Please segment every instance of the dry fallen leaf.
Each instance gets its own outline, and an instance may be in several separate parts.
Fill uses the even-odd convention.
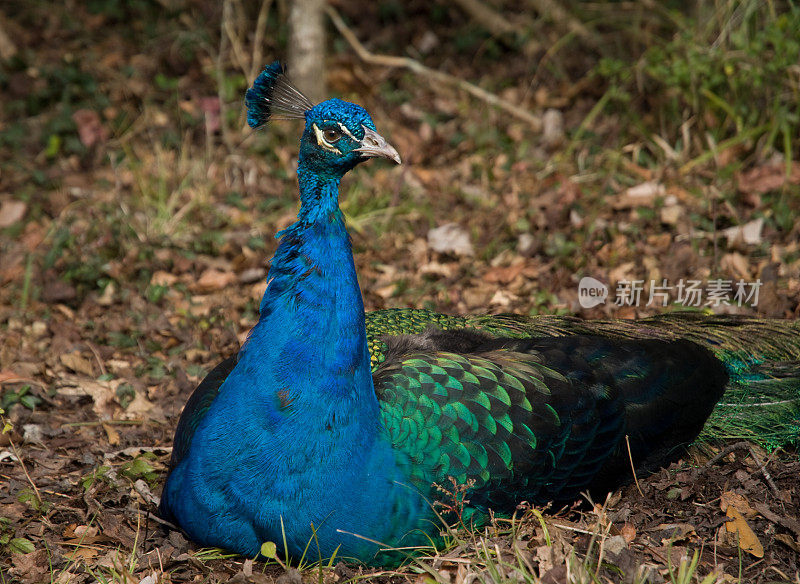
[[[786,173],[786,166],[782,158],[779,160],[755,167],[743,173],[738,176],[738,187],[741,192],[749,194],[763,194],[769,191],[778,189],[787,183],[796,184],[800,183],[800,162],[794,161],[791,165],[789,177]]]
[[[72,118],[76,125],[81,143],[88,148],[98,144],[104,143],[108,137],[108,131],[102,124],[101,120],[97,112],[87,109],[79,109],[73,113]]]
[[[720,266],[722,270],[733,273],[737,277],[743,279],[749,279],[751,276],[747,259],[741,254],[737,252],[725,254],[720,262]]]
[[[762,231],[764,222],[763,218],[758,218],[742,225],[732,227],[722,230],[722,234],[726,237],[729,246],[740,240],[747,244],[755,245],[761,243],[762,239]]]
[[[74,372],[83,374],[90,377],[94,375],[93,367],[91,361],[85,358],[77,351],[73,351],[73,352],[62,354],[59,358],[62,364]]]
[[[668,225],[676,225],[680,218],[683,213],[683,208],[679,205],[672,205],[670,206],[666,206],[662,208],[660,214],[661,222]]]
[[[419,274],[424,275],[438,276],[448,278],[454,276],[458,268],[457,264],[452,262],[444,263],[432,261],[421,265],[418,271]],[[391,281],[391,285],[395,285],[395,283]]]
[[[164,420],[164,413],[159,405],[148,400],[142,393],[137,391],[133,400],[126,407],[123,417],[127,419],[140,419],[145,418],[153,420]]]
[[[466,230],[454,223],[448,223],[430,230],[427,235],[428,246],[433,250],[440,253],[450,253],[461,256],[469,256],[474,255],[474,250],[470,241],[469,235]]]
[[[15,224],[23,218],[27,208],[26,203],[22,201],[10,200],[5,200],[0,205],[0,228],[8,227]]]
[[[116,286],[112,280],[105,287],[102,294],[98,297],[96,299],[97,304],[101,306],[111,306],[114,302],[114,298],[116,291]]]
[[[608,280],[612,282],[617,283],[634,279],[636,266],[635,262],[625,262],[610,270],[608,274]]]
[[[178,281],[178,277],[168,272],[162,270],[158,270],[151,276],[150,284],[154,286],[164,286],[168,287],[173,285]]]
[[[118,432],[109,424],[104,424],[102,425],[107,435],[108,441],[111,446],[115,446],[120,444],[120,436]]]
[[[391,284],[375,288],[371,291],[373,292],[382,298],[386,299],[390,298],[396,294],[399,288],[397,284]]]
[[[7,382],[19,379],[20,377],[18,374],[11,370],[3,369],[5,370],[0,370],[0,383]]]
[[[628,544],[632,543],[635,539],[637,533],[636,529],[634,525],[630,523],[625,523],[620,529],[620,534],[625,540]]]
[[[64,376],[56,385],[56,391],[57,395],[68,396],[77,396],[90,395],[93,401],[93,409],[98,416],[102,418],[109,418],[118,406],[115,401],[117,388],[124,382],[118,379],[106,381],[97,381],[89,379],[84,379],[73,376]]]
[[[738,493],[731,491],[724,491],[720,498],[720,506],[723,511],[727,511],[728,507],[733,507],[742,515],[746,518],[751,519],[757,516],[758,512],[750,506],[750,504],[746,497]]]
[[[616,198],[612,205],[614,209],[619,210],[628,209],[636,207],[648,207],[653,205],[657,197],[665,195],[666,191],[664,185],[656,181],[647,181],[628,189]]]
[[[79,546],[73,551],[70,556],[70,560],[83,560],[84,563],[88,563],[94,560],[97,556],[99,552],[97,549],[83,546]]]
[[[208,292],[220,290],[230,285],[235,283],[237,279],[235,273],[231,271],[223,271],[212,268],[209,268],[203,272],[197,282],[190,287],[193,291],[204,292]]]
[[[763,546],[742,515],[733,505],[727,507],[726,515],[733,519],[725,524],[726,530],[730,533],[738,534],[738,542],[739,548],[758,558],[762,558],[764,554]]]
[[[98,536],[99,530],[96,526],[82,525],[76,525],[73,531],[75,537],[80,538],[89,537],[93,537]]]
[[[513,281],[516,277],[522,273],[526,266],[525,262],[519,262],[513,265],[505,267],[491,267],[483,276],[484,281],[491,283],[495,283],[508,284]]]
[[[511,305],[511,303],[519,299],[519,297],[512,293],[505,290],[497,290],[492,297],[489,303],[494,306],[495,305],[502,307],[507,307]]]
[[[790,535],[781,533],[775,535],[775,540],[779,541],[800,555],[800,540],[793,539]]]

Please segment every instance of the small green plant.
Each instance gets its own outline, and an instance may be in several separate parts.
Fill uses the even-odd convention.
[[[34,551],[35,547],[31,541],[22,537],[14,537],[14,530],[9,519],[4,517],[0,517],[0,549],[4,549],[10,553],[21,553],[25,554]]]
[[[695,550],[691,559],[683,557],[676,570],[674,570],[671,561],[668,567],[669,573],[669,581],[673,584],[691,584],[696,581],[702,584],[714,584],[722,579],[717,573],[711,572],[704,578],[700,580],[697,570],[700,556],[697,550]]]
[[[27,488],[20,491],[17,496],[17,500],[22,503],[28,504],[36,513],[44,514],[49,510],[52,504],[50,502],[42,500],[36,491],[31,488]]]
[[[4,392],[0,398],[0,408],[4,411],[8,409],[12,406],[18,403],[27,408],[33,410],[42,400],[37,396],[31,393],[31,385],[25,385],[16,390],[8,390]]]
[[[225,560],[239,557],[239,554],[228,552],[220,548],[204,548],[197,551],[194,555],[195,558],[201,562],[208,562],[220,560]]]
[[[148,301],[153,304],[159,304],[169,290],[168,286],[156,284],[152,284],[147,287],[145,294]]]
[[[143,479],[149,483],[154,483],[158,478],[158,474],[149,461],[155,460],[156,456],[152,453],[146,452],[136,457],[132,460],[123,464],[120,469],[119,473],[133,481]]]
[[[124,383],[118,386],[116,393],[117,400],[123,408],[127,408],[128,405],[135,399],[136,395],[135,389],[130,384]]]
[[[569,313],[568,307],[561,304],[558,298],[555,294],[544,290],[540,290],[531,295],[533,302],[529,312],[531,315],[544,314],[564,315]]]
[[[108,474],[112,467],[105,465],[101,465],[93,470],[92,472],[82,477],[81,484],[85,490],[89,490],[96,482],[100,481],[109,482],[110,478]]]

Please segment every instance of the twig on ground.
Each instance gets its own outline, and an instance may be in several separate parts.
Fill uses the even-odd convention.
[[[0,380],[0,386],[7,384],[17,384],[21,383],[30,384],[36,385],[43,389],[48,390],[48,385],[37,380],[29,377],[8,376]]]
[[[90,350],[93,354],[97,362],[100,369],[102,375],[105,376],[108,374],[98,350],[93,343],[87,341],[87,345]]]
[[[181,529],[169,521],[163,519],[150,511],[146,511],[144,514],[148,520],[152,520],[173,530],[178,531]]]
[[[434,87],[438,83],[456,87],[468,93],[474,97],[502,110],[530,124],[534,131],[539,132],[541,128],[541,119],[526,110],[511,103],[473,84],[448,74],[430,68],[411,58],[386,55],[377,55],[372,53],[363,46],[352,31],[348,28],[334,7],[327,5],[326,11],[334,25],[340,33],[350,45],[362,61],[374,65],[405,68],[433,82]]]
[[[145,423],[145,420],[137,419],[131,420],[103,420],[80,422],[62,423],[61,428],[82,427],[96,427],[104,425],[141,425]]]
[[[33,490],[38,503],[41,505],[43,501],[39,490],[28,471],[23,459],[15,444],[15,443],[11,437],[11,433],[7,432],[7,438],[8,442],[12,449],[13,453],[20,465],[28,482]],[[0,416],[0,429],[4,429],[4,427],[12,428],[9,422],[8,425],[4,416]]]
[[[563,30],[574,34],[581,39],[587,44],[593,48],[598,48],[601,44],[597,36],[590,31],[580,20],[574,17],[564,9],[562,4],[553,0],[527,0],[527,4],[537,12],[541,16],[545,17]]]
[[[523,28],[517,24],[512,23],[501,14],[479,0],[455,0],[455,3],[475,21],[481,27],[485,29],[504,43],[508,42],[508,36],[520,34]]]
[[[154,495],[150,490],[146,482],[141,479],[134,481],[133,488],[140,496],[145,503],[152,505],[157,508],[160,503],[160,497]]]
[[[631,468],[635,484],[637,489],[640,494],[640,496],[645,497],[640,487],[633,460],[629,441],[629,437],[626,433],[625,437],[628,455]]]
[[[751,455],[758,466],[760,471],[764,477],[766,482],[775,496],[780,500],[782,499],[781,495],[770,474],[766,468],[766,463],[763,462],[751,444],[750,443],[749,448]]]
[[[800,522],[796,519],[786,517],[782,517],[773,512],[765,503],[757,502],[753,502],[752,505],[755,510],[764,517],[771,522],[780,525],[794,533],[800,539]]]
[[[692,475],[692,481],[696,480],[699,476],[705,472],[720,460],[729,454],[737,450],[749,450],[751,445],[746,441],[741,441],[729,445],[724,448],[718,453],[710,459],[701,467],[695,469]]]

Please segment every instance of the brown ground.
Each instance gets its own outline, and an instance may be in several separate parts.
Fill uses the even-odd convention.
[[[290,223],[295,212],[293,167],[298,126],[282,122],[255,136],[243,128],[240,107],[246,79],[230,45],[237,38],[250,57],[254,14],[242,19],[242,5],[231,1],[230,33],[219,60],[220,12],[213,6],[187,0],[182,2],[132,2],[126,12],[114,3],[0,6],[0,23],[18,52],[0,71],[0,294],[0,404],[11,427],[0,439],[0,582],[270,581],[284,572],[279,566],[215,558],[147,517],[160,490],[177,417],[190,391],[216,362],[232,352],[255,321],[274,232]],[[627,126],[623,111],[608,107],[578,138],[572,137],[602,93],[589,74],[597,59],[590,49],[560,56],[551,67],[536,68],[539,59],[471,32],[474,24],[453,7],[412,1],[395,24],[395,4],[336,2],[356,33],[374,51],[415,55],[431,67],[459,75],[539,115],[551,107],[563,112],[567,135],[549,145],[530,126],[463,94],[402,71],[365,66],[336,36],[328,80],[333,92],[364,104],[404,158],[403,168],[378,163],[356,170],[343,187],[342,205],[349,217],[366,309],[413,305],[449,312],[553,312],[632,317],[659,312],[660,306],[579,308],[576,277],[590,274],[612,284],[624,279],[761,279],[759,304],[740,311],[790,319],[800,312],[800,163],[787,175],[784,161],[735,147],[685,173],[677,170],[682,162],[633,155],[658,148]],[[646,570],[652,582],[679,581],[677,565],[699,551],[698,581],[713,571],[721,581],[800,582],[800,465],[797,454],[741,447],[707,466],[717,447],[691,453],[683,462],[623,490],[594,511],[548,511],[541,522],[532,514],[474,535],[460,533],[454,561],[428,558],[401,572],[374,578],[441,582],[508,581],[632,581],[637,570]],[[427,231],[448,222],[461,226],[474,253],[435,252]],[[276,17],[271,14],[263,61],[278,53]],[[321,574],[326,582],[346,580],[364,572],[345,566]],[[764,225],[747,241],[726,229],[759,221]],[[639,197],[627,189],[650,181],[657,187]],[[559,40],[545,29],[536,31],[545,46]],[[488,553],[496,545],[504,564]],[[217,92],[218,73],[227,83]]]

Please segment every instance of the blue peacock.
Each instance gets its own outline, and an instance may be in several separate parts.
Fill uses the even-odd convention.
[[[305,119],[297,170],[301,205],[296,222],[282,233],[272,261],[258,321],[238,354],[215,367],[190,397],[179,422],[159,512],[198,542],[256,557],[263,542],[285,543],[287,556],[336,556],[377,564],[392,560],[383,549],[428,544],[440,529],[435,501],[452,496],[441,485],[456,484],[468,501],[461,518],[479,523],[489,511],[510,512],[522,499],[538,503],[575,501],[586,489],[601,492],[615,488],[630,476],[630,458],[642,474],[677,458],[699,434],[750,437],[771,445],[796,443],[800,434],[800,327],[797,322],[679,312],[641,320],[584,320],[569,317],[451,316],[424,310],[383,310],[365,314],[338,192],[341,178],[362,161],[377,157],[400,163],[398,152],[379,134],[369,114],[358,105],[333,98],[314,106],[288,80],[278,61],[267,67],[246,94],[249,125],[257,129],[276,116]]]

